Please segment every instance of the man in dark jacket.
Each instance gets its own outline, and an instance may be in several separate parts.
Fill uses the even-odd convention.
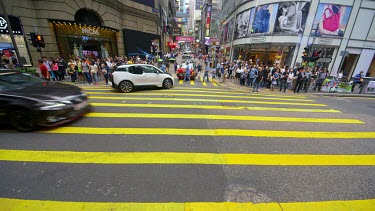
[[[304,71],[304,70],[305,69],[301,68],[300,67],[299,72],[297,75],[297,83],[294,89],[294,93],[299,93],[300,90],[303,85],[303,83],[306,77]]]

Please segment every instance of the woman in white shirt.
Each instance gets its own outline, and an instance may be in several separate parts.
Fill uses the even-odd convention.
[[[294,81],[294,75],[292,67],[290,70],[289,68],[289,74],[287,80],[287,88],[288,90],[291,86],[293,79]]]
[[[97,84],[98,82],[98,77],[97,72],[98,74],[98,67],[93,61],[90,66],[91,68],[91,72],[93,79],[94,84]]]

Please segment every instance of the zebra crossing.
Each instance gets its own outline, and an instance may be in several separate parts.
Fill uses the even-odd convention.
[[[316,184],[294,184],[291,178],[283,177],[288,172],[303,168],[316,168],[322,177],[328,169],[333,168],[340,173],[340,168],[352,168],[360,173],[365,167],[375,168],[375,155],[365,152],[375,138],[375,132],[372,127],[373,123],[353,116],[304,96],[250,93],[226,89],[213,82],[205,84],[198,81],[168,90],[143,90],[125,94],[105,86],[80,86],[88,94],[92,111],[79,121],[59,127],[41,130],[29,135],[10,131],[0,133],[0,164],[5,164],[10,172],[21,166],[36,166],[48,172],[63,172],[68,177],[74,178],[78,173],[80,182],[91,184],[92,180],[107,184],[117,183],[119,187],[111,186],[113,192],[98,193],[97,199],[85,191],[90,185],[83,186],[75,192],[59,192],[60,184],[72,189],[75,183],[74,179],[66,181],[53,173],[51,178],[13,175],[27,180],[21,185],[5,179],[1,184],[7,192],[0,192],[0,204],[6,210],[27,210],[62,209],[75,210],[79,209],[96,210],[251,210],[318,210],[323,207],[341,210],[370,210],[375,207],[375,200],[356,197],[354,193],[348,197],[341,196],[333,200],[327,196],[327,200],[280,200],[274,195],[268,200],[252,203],[251,193],[242,200],[229,197],[225,194],[235,192],[227,181],[231,180],[243,186],[247,182],[238,180],[249,177],[259,181],[277,181],[287,180],[292,185],[314,189]],[[97,169],[126,169],[127,175],[134,165],[139,169],[150,168],[148,174],[129,177],[125,184],[131,184],[133,188],[125,192],[121,188],[124,182],[119,175],[111,175],[109,171],[96,174]],[[229,168],[233,171],[225,173],[226,177],[213,185],[206,181],[195,180],[190,176],[197,168],[199,173],[211,177],[211,181],[216,181],[215,177]],[[280,172],[276,179],[264,178],[260,174],[254,178],[251,172],[260,169]],[[51,185],[52,189],[35,188],[31,182],[46,182]],[[159,179],[165,182],[152,181],[153,187],[142,184],[153,179]],[[262,195],[273,195],[273,190],[264,188]],[[246,170],[240,173],[242,177],[230,173],[239,169]],[[221,186],[225,193],[210,190]],[[346,146],[356,145],[356,149],[352,151]],[[11,190],[16,186],[20,186],[20,192]],[[318,150],[313,146],[319,144],[324,147]],[[342,188],[339,184],[334,191],[340,192]],[[169,196],[156,196],[159,191]],[[148,198],[150,192],[154,192],[153,199]],[[17,136],[16,145],[10,141]],[[33,172],[33,168],[28,168],[25,173]],[[202,83],[202,87],[190,87],[198,84]],[[183,188],[171,189],[182,184]],[[295,192],[285,190],[286,195]],[[263,186],[257,186],[256,190],[263,189]],[[166,180],[160,179],[163,174]],[[58,183],[62,179],[66,183]],[[363,146],[357,145],[364,142]]]

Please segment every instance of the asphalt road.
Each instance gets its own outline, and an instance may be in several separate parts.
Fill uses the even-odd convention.
[[[56,208],[56,203],[39,205],[35,200],[69,202],[81,202],[84,209],[91,202],[121,202],[125,203],[144,202],[151,204],[162,202],[237,202],[270,203],[309,202],[365,200],[365,205],[356,204],[352,206],[373,209],[375,194],[375,112],[374,99],[317,97],[279,93],[254,94],[241,92],[210,83],[205,86],[197,80],[193,86],[188,83],[178,84],[171,90],[153,89],[144,89],[128,94],[121,93],[106,86],[82,86],[89,93],[90,101],[94,106],[91,115],[62,127],[30,133],[10,131],[0,133],[0,206],[11,209],[24,209],[32,205],[35,209]]]

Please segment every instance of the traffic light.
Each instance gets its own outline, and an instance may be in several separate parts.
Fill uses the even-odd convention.
[[[304,49],[303,56],[301,57],[303,60],[304,61],[308,61],[309,60],[308,56],[309,48],[305,47]]]
[[[310,60],[311,62],[315,62],[321,58],[320,55],[322,51],[320,50],[314,50],[313,53],[312,58]]]
[[[36,35],[36,42],[38,47],[44,48],[45,47],[45,43],[44,40],[43,35],[38,35],[40,34]]]
[[[37,47],[36,34],[33,32],[29,33],[26,35],[30,37],[30,38],[27,39],[31,41],[30,45],[31,44],[33,47]]]

